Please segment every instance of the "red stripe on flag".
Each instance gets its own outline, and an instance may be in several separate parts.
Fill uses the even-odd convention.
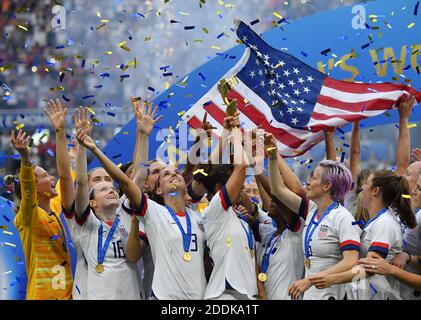
[[[216,105],[212,102],[203,107],[208,113],[210,115],[220,124],[223,126],[224,118],[227,116],[225,112],[224,112]]]
[[[326,77],[323,83],[323,87],[324,86],[349,93],[368,93],[385,92],[406,90],[407,91],[416,91],[406,85],[401,84],[383,83],[370,84],[368,83],[360,83],[348,82],[334,79]]]
[[[381,99],[377,99],[369,100],[362,102],[354,102],[356,103],[345,102],[325,96],[321,95],[317,98],[317,103],[328,107],[342,110],[352,112],[362,112],[363,110],[370,111],[382,110],[386,110],[391,108],[395,102],[394,100]]]
[[[187,122],[192,128],[196,129],[201,127],[201,121],[196,117],[194,116],[190,118]]]
[[[256,107],[250,104],[246,105],[242,96],[236,91],[233,90],[228,93],[228,98],[237,100],[237,109],[241,112],[257,125],[261,125],[262,129],[269,133],[273,133],[274,137],[285,145],[291,148],[296,149],[300,147],[305,141],[289,133],[285,130],[280,128],[276,128],[272,126],[267,120],[264,114],[259,111]]]
[[[336,118],[342,119],[349,122],[354,122],[354,121],[367,118],[368,117],[360,114],[345,114],[328,115],[320,113],[314,112],[312,114],[312,118],[315,120],[327,120],[331,119]],[[310,126],[313,130],[314,132],[314,126]]]

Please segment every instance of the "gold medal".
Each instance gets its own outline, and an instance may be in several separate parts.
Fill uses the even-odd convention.
[[[267,281],[268,278],[266,273],[259,273],[258,278],[258,279],[260,282],[264,282]]]
[[[311,265],[310,259],[306,258],[305,260],[304,258],[304,264],[307,269],[310,269]]]
[[[192,256],[189,252],[185,252],[183,256],[183,260],[187,262],[191,261],[192,257]]]
[[[101,264],[97,264],[95,268],[95,271],[98,273],[102,273],[104,270],[104,266]]]

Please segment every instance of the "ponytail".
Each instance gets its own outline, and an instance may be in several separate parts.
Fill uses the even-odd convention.
[[[415,216],[412,210],[410,200],[410,199],[404,195],[410,195],[409,185],[407,179],[402,176],[397,176],[394,172],[386,170],[381,170],[373,173],[374,176],[372,182],[372,187],[380,187],[382,199],[386,207],[390,207],[396,211],[401,221],[407,226],[412,229],[417,225]]]

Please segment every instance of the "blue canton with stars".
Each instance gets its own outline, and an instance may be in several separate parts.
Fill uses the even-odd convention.
[[[293,128],[302,129],[306,127],[310,119],[325,78],[325,75],[315,69],[310,67],[293,56],[271,47],[266,43],[247,25],[241,22],[237,30],[237,35],[250,49],[250,56],[245,66],[236,76],[262,99],[263,99],[270,108],[273,116],[278,122],[284,123]]]

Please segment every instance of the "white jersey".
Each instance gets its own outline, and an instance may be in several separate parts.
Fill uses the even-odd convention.
[[[356,225],[353,217],[349,211],[338,203],[320,223],[315,219],[318,224],[312,236],[310,244],[312,255],[309,257],[310,261],[310,268],[305,270],[306,277],[325,270],[338,263],[342,260],[342,252],[348,250],[359,250],[361,229]],[[304,293],[303,299],[308,300],[326,300],[330,299],[341,300],[345,298],[345,286],[341,284],[324,289],[318,289],[313,286]],[[314,215],[317,215],[317,205],[312,201],[303,197],[299,212],[300,216],[306,218],[303,234],[303,249],[305,253],[305,236],[309,225]]]
[[[405,227],[403,235],[403,249],[410,254],[416,256],[421,256],[421,209],[419,209],[415,216],[416,217],[417,225],[416,227],[412,229]],[[411,288],[407,286],[400,282],[401,290],[401,298],[405,300],[421,300],[421,291]],[[409,264],[407,264],[405,268],[406,271],[418,274],[420,274],[418,269]]]
[[[259,233],[263,247],[263,251],[259,257],[259,264],[261,268],[265,248],[268,252],[271,247],[270,256],[268,268],[266,272],[268,278],[264,283],[267,296],[269,300],[290,300],[288,293],[288,289],[294,282],[303,278],[304,270],[304,255],[302,249],[302,233],[304,225],[304,220],[300,219],[297,232],[287,229],[277,236],[276,229],[270,224],[259,224]],[[270,247],[268,246],[270,241]]]
[[[398,254],[402,251],[402,235],[400,225],[393,211],[388,210],[366,226],[361,235],[361,240],[360,257],[367,257],[368,252],[373,251],[380,253],[385,257],[385,260],[390,261]],[[374,275],[364,280],[360,280],[358,287],[358,295],[354,298],[361,300],[375,300],[400,299],[399,290],[400,286],[398,281],[391,277],[387,277],[380,275]]]
[[[138,273],[136,263],[132,263],[127,261],[123,245],[123,239],[127,239],[130,230],[125,222],[124,212],[117,212],[116,217],[122,218],[123,222],[118,225],[107,249],[103,265],[105,270],[101,273],[96,272],[95,268],[98,263],[98,232],[102,224],[103,232],[103,238],[102,245],[104,246],[107,236],[111,228],[108,224],[100,220],[89,207],[85,211],[81,219],[77,219],[80,235],[79,233],[80,244],[88,265],[87,270],[87,292],[86,299],[91,300],[136,300],[141,299],[139,285]]]
[[[78,228],[75,218],[74,204],[72,208],[69,212],[62,210],[64,217],[65,215],[67,225],[69,230],[72,241],[76,254],[76,261],[75,272],[73,280],[73,284],[72,297],[73,300],[83,300],[87,299],[87,289],[86,285],[87,273],[87,263],[80,245],[80,228]]]
[[[184,230],[187,231],[186,214],[188,214],[191,220],[192,236],[190,246],[191,261],[187,262],[183,259],[184,252],[182,235],[180,230],[167,208],[149,199],[144,194],[137,215],[145,218],[145,229],[151,248],[155,269],[153,274],[152,289],[153,293],[159,300],[168,299],[202,299],[206,284],[203,261],[205,240],[201,218],[198,212],[186,208],[186,212],[182,215],[176,214]]]
[[[227,286],[227,282],[234,289],[240,293],[246,295],[251,299],[258,293],[256,280],[255,257],[251,255],[248,240],[245,229],[249,233],[248,224],[238,217],[232,208],[232,206],[226,190],[224,186],[218,193],[214,195],[209,205],[203,212],[203,223],[207,240],[207,245],[210,249],[210,256],[214,264],[212,273],[205,291],[205,299],[210,299],[218,297],[223,293]]]

